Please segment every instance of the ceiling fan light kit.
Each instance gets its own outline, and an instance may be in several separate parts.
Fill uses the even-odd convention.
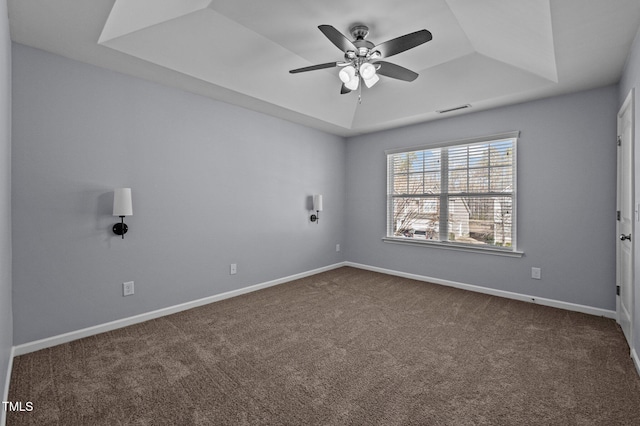
[[[355,79],[357,79],[357,75],[355,67],[348,65],[343,68],[339,73],[339,77],[344,84],[347,84],[351,82]]]
[[[338,75],[342,83],[341,94],[349,93],[362,87],[360,79],[367,88],[373,87],[380,79],[379,75],[410,82],[417,78],[418,74],[408,69],[395,64],[377,60],[381,58],[392,56],[418,46],[431,40],[432,34],[424,29],[387,41],[376,46],[371,42],[365,39],[369,33],[368,27],[364,25],[356,25],[351,28],[350,33],[355,40],[351,41],[331,25],[319,25],[319,29],[331,42],[343,52],[345,61],[327,63],[290,70],[290,73],[297,73],[336,67],[342,67]]]

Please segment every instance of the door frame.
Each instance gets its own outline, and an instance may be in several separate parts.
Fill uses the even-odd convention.
[[[633,351],[634,321],[636,312],[635,299],[635,294],[638,290],[635,280],[635,240],[636,236],[635,231],[635,224],[639,217],[639,206],[635,204],[635,109],[635,90],[632,88],[627,95],[617,115],[617,134],[619,139],[621,132],[621,120],[625,113],[629,113],[631,117],[629,154],[631,157],[631,169],[629,173],[632,213],[631,228],[632,244],[631,253],[630,278],[630,288],[629,327],[628,336],[625,334],[631,351]],[[620,286],[620,282],[623,272],[621,269],[621,241],[617,238],[621,233],[620,222],[616,220],[616,286]],[[622,162],[620,150],[618,148],[616,173],[617,177],[616,190],[616,202],[617,210],[620,211],[620,191],[621,169]],[[622,325],[621,318],[621,295],[616,291],[616,319],[618,323]]]

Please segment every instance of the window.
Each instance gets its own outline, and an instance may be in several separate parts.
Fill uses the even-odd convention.
[[[508,252],[516,252],[516,143],[519,131],[485,138],[480,138],[406,150],[387,151],[388,177],[387,200],[388,204],[386,241],[445,245],[450,247]]]

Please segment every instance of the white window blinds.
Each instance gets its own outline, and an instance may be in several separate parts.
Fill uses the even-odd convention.
[[[516,145],[518,131],[492,137],[449,143],[415,149],[387,152],[388,174],[388,195],[387,238],[410,239],[415,242],[436,242],[515,251],[516,234],[515,224],[516,192]]]

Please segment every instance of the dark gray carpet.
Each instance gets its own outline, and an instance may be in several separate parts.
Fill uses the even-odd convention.
[[[399,425],[640,425],[640,383],[621,332],[613,320],[449,288],[351,268],[340,269],[15,358],[10,389],[11,401],[33,401],[33,412],[8,413],[8,425],[252,425],[256,424]]]

